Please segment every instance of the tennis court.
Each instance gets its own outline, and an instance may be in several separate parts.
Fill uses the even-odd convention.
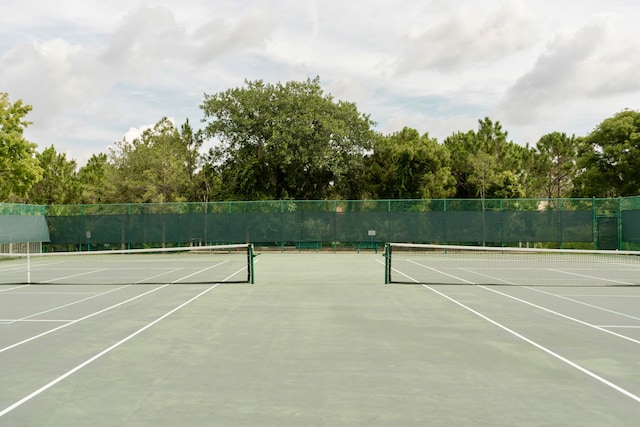
[[[93,273],[61,281],[65,271],[50,269],[50,277],[39,277],[36,284],[1,282],[0,296],[0,425],[23,426],[116,425],[163,426],[403,425],[512,425],[636,426],[640,411],[640,288],[635,286],[582,286],[574,281],[571,286],[488,284],[471,284],[468,275],[463,282],[421,284],[421,279],[385,284],[385,256],[372,253],[263,252],[255,260],[255,284],[232,283],[237,275],[246,280],[246,267],[214,273],[228,263],[210,262],[205,283],[177,265],[161,260],[161,266],[172,271],[164,280],[153,266],[144,266],[148,274],[123,277],[123,264],[113,267],[119,283],[92,279]],[[95,273],[104,268],[86,261],[84,267]],[[467,263],[467,274],[476,267]]]

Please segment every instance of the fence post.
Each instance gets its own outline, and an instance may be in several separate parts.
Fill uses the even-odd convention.
[[[596,201],[596,199],[594,195],[592,198],[592,222],[593,244],[593,249],[597,249],[598,236],[597,223]]]
[[[622,198],[618,197],[618,210],[617,214],[618,218],[617,223],[617,249],[620,250],[622,249]]]

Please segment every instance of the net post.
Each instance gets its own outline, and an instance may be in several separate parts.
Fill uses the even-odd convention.
[[[385,243],[384,255],[385,261],[385,284],[389,284],[390,282],[390,271],[391,267],[390,252],[390,245],[389,243]]]
[[[249,262],[249,275],[248,280],[250,284],[254,284],[255,283],[254,276],[254,259],[256,255],[254,253],[254,246],[251,242],[251,244],[249,244],[248,252]]]

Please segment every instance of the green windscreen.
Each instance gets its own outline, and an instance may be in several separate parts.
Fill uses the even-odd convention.
[[[331,243],[354,242],[440,242],[474,244],[518,244],[532,242],[592,242],[594,237],[593,213],[591,202],[562,208],[543,206],[535,202],[514,204],[501,201],[500,205],[493,205],[486,200],[484,206],[476,201],[442,201],[293,201],[235,202],[199,204],[131,205],[90,205],[79,207],[74,211],[73,207],[51,209],[47,216],[52,244],[73,245],[116,245],[166,244],[181,245],[199,243],[226,243],[249,242],[276,244],[291,242],[324,242]]]
[[[13,243],[36,242],[49,242],[50,238],[49,229],[44,216],[20,215],[0,215],[0,243]]]

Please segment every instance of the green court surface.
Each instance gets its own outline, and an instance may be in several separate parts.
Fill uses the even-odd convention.
[[[640,411],[640,288],[632,286],[586,287],[384,284],[384,258],[377,253],[264,253],[255,258],[255,283],[159,283],[139,285],[79,284],[0,285],[0,426],[23,426],[462,426],[571,425],[580,426],[636,426]]]

